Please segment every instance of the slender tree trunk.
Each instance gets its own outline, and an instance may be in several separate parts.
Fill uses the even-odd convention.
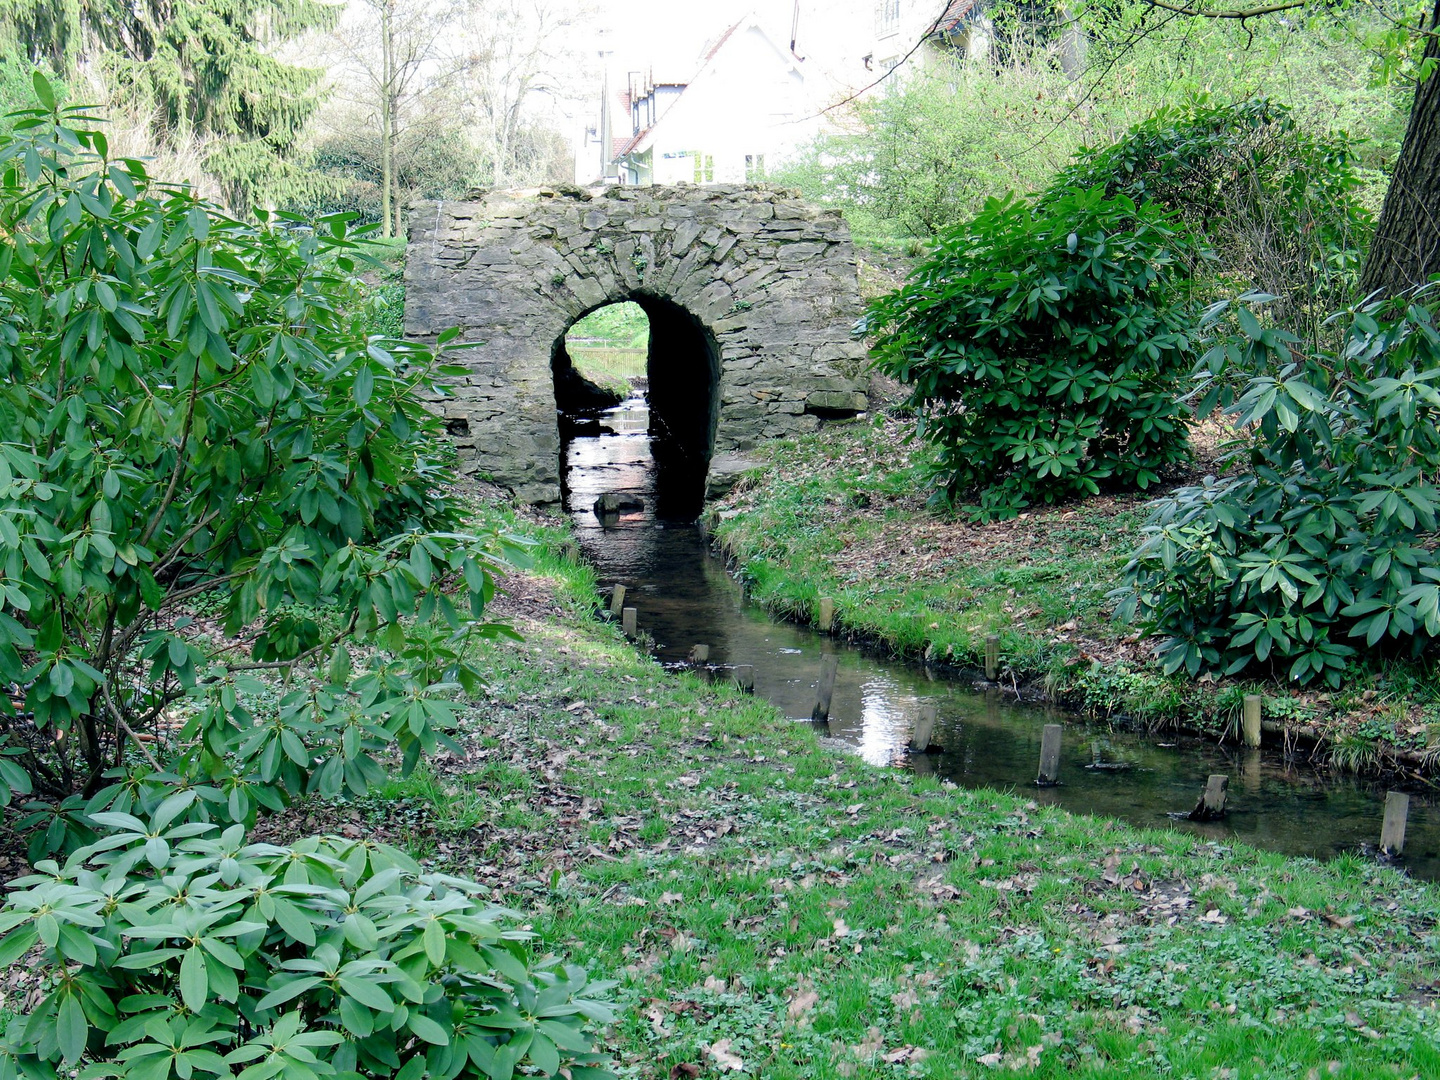
[[[1424,55],[1434,69],[1417,90],[1406,133],[1361,278],[1362,291],[1395,295],[1426,281],[1432,275],[1440,273],[1440,35],[1440,0],[1436,3],[1425,29],[1429,31]]]
[[[392,230],[393,215],[392,210],[393,197],[394,85],[396,75],[394,69],[393,6],[390,0],[385,0],[380,9],[382,48],[381,103],[382,236],[387,238],[396,234]]]

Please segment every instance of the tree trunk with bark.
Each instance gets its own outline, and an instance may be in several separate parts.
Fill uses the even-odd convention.
[[[382,207],[381,236],[387,238],[396,234],[392,230],[392,209],[394,182],[395,100],[395,66],[393,24],[393,5],[386,0],[380,7],[382,59],[381,88],[381,145]]]
[[[1424,28],[1429,34],[1424,52],[1430,76],[1418,85],[1406,133],[1361,278],[1362,292],[1396,295],[1427,281],[1431,275],[1440,274],[1440,0],[1436,4]]]

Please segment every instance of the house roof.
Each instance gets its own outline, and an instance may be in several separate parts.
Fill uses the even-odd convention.
[[[634,151],[642,140],[653,130],[653,126],[643,130],[632,136],[612,137],[612,160],[616,160]]]
[[[951,34],[968,21],[976,5],[976,0],[951,0],[945,11],[935,25],[935,34]]]
[[[711,61],[730,38],[747,20],[743,19],[730,26],[702,53],[700,64],[702,68]]]
[[[765,39],[793,68],[801,61],[792,51],[776,44],[765,31],[752,12],[729,27],[702,53],[698,69],[688,82],[670,82],[651,79],[650,86],[678,87],[683,92],[708,74],[717,56],[738,32],[752,28],[758,30]],[[632,136],[612,139],[612,161],[633,153],[642,153],[649,148],[654,133],[664,122],[668,109],[653,124]],[[629,112],[629,96],[627,90],[623,96],[624,106],[622,113]],[[975,0],[956,0],[970,5]]]

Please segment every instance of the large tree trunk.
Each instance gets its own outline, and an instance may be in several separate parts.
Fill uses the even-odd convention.
[[[393,32],[393,7],[390,0],[386,0],[381,6],[381,37],[382,59],[381,92],[381,167],[382,179],[381,236],[387,238],[395,234],[392,230],[392,208],[394,181],[394,85],[396,81]]]
[[[1426,26],[1431,36],[1427,38],[1425,56],[1438,66],[1418,88],[1402,147],[1361,278],[1362,291],[1396,295],[1440,272],[1440,35],[1440,0],[1436,4]]]

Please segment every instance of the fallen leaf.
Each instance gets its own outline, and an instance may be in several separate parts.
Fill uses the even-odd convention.
[[[911,988],[891,996],[891,1001],[897,1010],[903,1012],[919,1004],[919,995]]]
[[[788,1019],[797,1020],[803,1017],[818,1003],[819,994],[812,990],[807,990],[798,993],[792,998],[787,1009]]]
[[[719,1068],[734,1071],[744,1071],[745,1065],[742,1059],[731,1052],[732,1040],[727,1038],[719,1040],[703,1049],[711,1056]]]
[[[928,1051],[922,1048],[911,1046],[907,1046],[885,1053],[880,1060],[891,1064],[899,1064],[922,1061],[928,1055]]]
[[[883,1047],[883,1034],[879,1028],[873,1026],[867,1029],[866,1035],[860,1044],[853,1048],[857,1057],[864,1061],[870,1061],[878,1056]]]

